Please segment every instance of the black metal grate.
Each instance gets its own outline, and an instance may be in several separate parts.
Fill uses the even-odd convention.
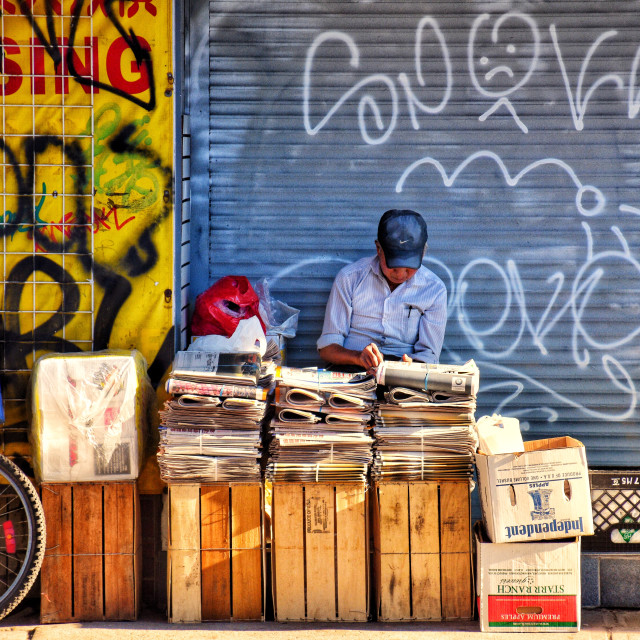
[[[640,552],[640,546],[640,529],[640,470],[590,470],[592,509],[595,535],[583,537],[583,549],[589,551],[632,552]]]

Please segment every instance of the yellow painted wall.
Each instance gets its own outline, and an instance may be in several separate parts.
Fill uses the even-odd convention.
[[[173,296],[173,87],[171,1],[147,0],[0,0],[3,53],[2,138],[3,168],[0,185],[3,202],[2,232],[4,245],[2,306],[3,344],[3,386],[8,426],[26,427],[25,398],[31,365],[38,356],[49,351],[95,350],[112,347],[140,349],[150,366],[158,357],[163,343],[172,348]],[[22,448],[3,439],[3,451]]]

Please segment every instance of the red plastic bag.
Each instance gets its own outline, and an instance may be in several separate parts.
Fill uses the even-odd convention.
[[[257,316],[264,331],[265,325],[259,313],[259,298],[246,277],[242,276],[224,276],[205,291],[196,297],[194,312],[191,323],[192,336],[217,335],[232,336],[241,320]]]

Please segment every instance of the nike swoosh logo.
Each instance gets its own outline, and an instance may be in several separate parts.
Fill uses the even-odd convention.
[[[400,240],[399,242],[400,244],[404,244],[410,240],[403,240],[405,241]]]

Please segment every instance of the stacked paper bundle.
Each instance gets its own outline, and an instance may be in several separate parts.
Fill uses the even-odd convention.
[[[376,380],[372,375],[342,373],[324,370],[280,367],[276,374],[275,413],[270,425],[269,455],[266,473],[270,481],[307,482],[334,482],[365,481],[372,455],[372,439],[368,433],[376,395]]]
[[[186,481],[194,482],[260,480],[261,435],[262,423],[266,419],[268,388],[260,386],[262,363],[258,353],[214,353],[199,351],[183,351],[177,353],[172,372],[167,382],[167,391],[173,395],[160,412],[161,423],[158,459],[162,478],[167,482]]]
[[[386,388],[383,401],[376,406],[374,432],[375,440],[372,474],[373,480],[445,480],[472,479],[474,467],[474,453],[477,446],[477,436],[474,428],[477,390],[479,382],[479,371],[472,360],[462,365],[385,362],[377,369],[377,382]]]

